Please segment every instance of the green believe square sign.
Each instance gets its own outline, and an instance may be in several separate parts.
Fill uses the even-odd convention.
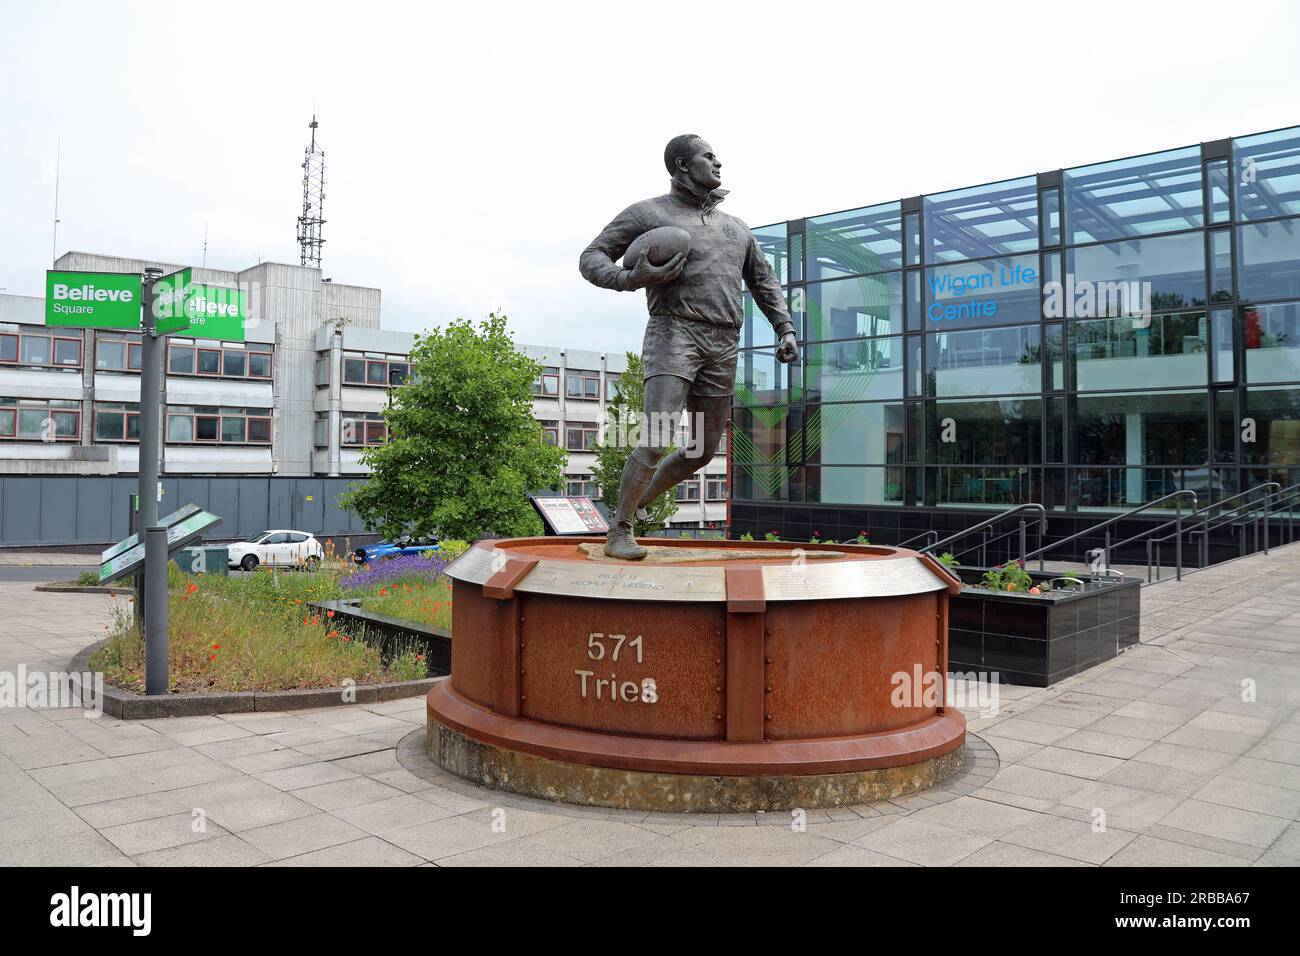
[[[139,330],[141,315],[141,278],[138,274],[47,271],[45,310],[45,325],[50,326]]]
[[[157,331],[161,334],[183,333],[201,338],[244,342],[245,334],[244,324],[247,313],[247,295],[240,290],[203,285],[192,281],[192,269],[187,268],[162,278],[155,283],[155,318]]]

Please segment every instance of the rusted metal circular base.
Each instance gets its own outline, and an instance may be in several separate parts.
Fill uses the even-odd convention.
[[[768,773],[725,776],[640,771],[567,762],[483,742],[442,725],[430,713],[426,733],[426,750],[440,768],[479,785],[525,796],[582,805],[657,812],[735,813],[852,806],[892,798],[941,784],[961,771],[965,758],[964,746],[914,763],[856,772],[797,774]]]
[[[502,789],[600,805],[696,808],[836,805],[896,795],[934,782],[964,743],[965,720],[945,703],[948,597],[961,586],[936,560],[904,549],[853,545],[802,547],[766,542],[655,542],[665,563],[654,566],[605,559],[597,539],[544,539],[480,541],[448,569],[453,587],[452,675],[427,696],[431,756],[450,771]]]

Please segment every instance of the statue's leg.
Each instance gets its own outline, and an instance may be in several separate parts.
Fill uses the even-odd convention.
[[[693,475],[714,458],[726,426],[731,406],[731,396],[699,396],[692,394],[687,398],[687,408],[690,424],[690,445],[678,449],[662,460],[640,498],[640,506],[645,507],[657,497]]]
[[[656,466],[660,464],[672,439],[691,387],[690,380],[669,374],[653,375],[645,381],[645,394],[640,441],[629,457],[621,476],[615,521],[608,535],[605,550],[609,556],[629,560],[645,557],[646,550],[635,541],[633,534],[635,512],[656,475]]]

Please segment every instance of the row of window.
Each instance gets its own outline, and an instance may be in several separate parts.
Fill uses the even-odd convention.
[[[798,337],[808,342],[881,336],[910,331],[934,331],[1033,323],[1055,319],[1083,319],[1199,308],[1221,303],[1261,304],[1300,297],[1300,217],[1186,234],[1126,240],[1088,247],[936,266],[904,273],[890,272],[809,283],[789,291],[789,304]],[[774,334],[746,294],[743,348],[773,346]]]
[[[342,357],[342,383],[349,386],[395,387],[406,383],[410,377],[410,364],[407,356],[402,356],[345,351]],[[330,353],[318,353],[314,369],[314,383],[320,387],[328,386],[330,379]]]
[[[1053,398],[956,399],[736,409],[732,463],[750,465],[891,465],[898,464],[1031,465],[1035,464],[1193,466],[1216,464],[1283,465],[1300,463],[1300,388],[1266,388],[1114,393]]]
[[[1234,139],[1230,157],[1202,160],[1200,147],[1190,147],[1064,170],[1058,184],[1039,188],[1039,178],[1031,176],[921,197],[921,209],[905,214],[899,201],[806,219],[802,232],[788,233],[784,222],[754,230],[783,282],[814,281],[829,277],[1024,253],[1057,246],[1134,239],[1235,222],[1256,222],[1300,214],[1300,127]]]
[[[597,501],[600,496],[599,487],[591,476],[565,475],[566,495],[576,497],[584,496]],[[725,477],[705,476],[703,480],[705,501],[712,502],[726,501],[727,483]],[[701,478],[692,478],[677,484],[675,494],[676,500],[683,503],[700,501],[701,489]]]
[[[1210,504],[1272,480],[1286,488],[1300,481],[1300,468],[1211,468],[1015,466],[885,467],[742,466],[734,469],[735,501],[849,505],[1003,508],[1024,502],[1037,502],[1052,510],[1122,510],[1148,503],[1183,489],[1196,493],[1198,507]]]
[[[175,444],[271,444],[271,410],[266,408],[241,408],[168,405],[165,410],[165,434],[167,443]],[[0,440],[78,442],[81,434],[81,403],[76,401],[40,400],[0,397]],[[137,442],[139,438],[139,403],[96,402],[93,407],[93,437],[98,442]]]
[[[570,369],[564,372],[565,398],[575,400],[599,400],[601,395],[600,372],[596,370]],[[558,398],[560,394],[560,385],[561,373],[559,368],[546,366],[533,382],[533,393],[536,398]],[[619,393],[619,376],[608,372],[605,377],[605,399],[609,401],[616,399]]]
[[[340,418],[340,446],[347,448],[356,448],[381,445],[387,441],[388,434],[387,425],[382,412],[352,412],[344,411]],[[327,448],[329,444],[329,414],[318,412],[314,422],[313,443],[316,448]]]
[[[167,370],[169,374],[268,380],[272,379],[272,348],[269,344],[249,343],[242,345],[201,346],[190,340],[168,340]],[[25,332],[19,333],[0,333],[0,364],[80,370],[83,366],[83,339],[51,332]],[[139,372],[142,364],[142,346],[138,336],[105,336],[101,333],[95,340],[95,370]]]
[[[1092,391],[1203,386],[1212,383],[1274,384],[1300,381],[1300,301],[1199,312],[1158,314],[1149,317],[1087,320],[838,341],[806,344],[800,365],[785,367],[770,349],[742,352],[737,368],[737,394],[740,405],[771,404],[786,398],[814,402],[867,401],[917,397],[1030,394],[1056,390]]]

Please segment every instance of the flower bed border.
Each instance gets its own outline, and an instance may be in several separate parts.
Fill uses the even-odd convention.
[[[362,610],[362,599],[344,599],[310,602],[308,606],[322,613],[333,610],[335,626],[363,638],[368,634],[378,639],[381,653],[391,652],[393,642],[400,638],[417,641],[425,646],[426,664],[432,676],[448,676],[451,672],[451,632],[444,629],[426,626],[409,620]]]
[[[349,689],[353,700],[343,701],[344,687],[315,688],[263,691],[193,693],[145,696],[105,683],[103,690],[103,710],[105,714],[123,720],[291,710],[378,702],[424,695],[445,676],[435,676],[416,680],[377,684],[359,684]],[[105,638],[85,648],[72,658],[68,669],[74,673],[90,672],[90,657],[109,642]]]

